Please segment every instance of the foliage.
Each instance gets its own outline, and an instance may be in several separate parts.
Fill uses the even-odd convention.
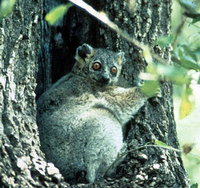
[[[186,21],[190,24],[193,24],[200,21],[200,13],[198,13],[198,4],[194,1],[179,0],[178,2],[180,7],[183,12],[182,19],[178,28],[168,36],[163,36],[157,39],[154,45],[158,45],[162,48],[166,48],[167,46],[172,45],[174,50],[172,52],[172,66],[166,63],[162,64],[158,61],[154,61],[153,64],[151,59],[144,54],[145,59],[148,63],[147,71],[146,75],[142,74],[142,78],[146,80],[152,80],[152,78],[159,80],[166,80],[182,86],[182,101],[180,107],[180,118],[183,118],[187,116],[191,113],[194,106],[193,93],[191,84],[200,80],[200,75],[196,80],[193,78],[193,74],[191,74],[191,70],[198,72],[200,71],[200,41],[199,37],[194,38],[199,42],[192,41],[192,45],[186,41],[176,44],[179,39],[181,32]],[[198,34],[200,33],[198,30]],[[188,18],[193,18],[191,19]],[[152,53],[151,54],[152,57]]]
[[[196,183],[192,185],[191,184],[190,188],[198,188],[198,183]]]
[[[73,7],[73,4],[72,3],[68,3],[65,5],[60,5],[56,7],[52,10],[45,16],[45,20],[51,25],[55,25],[55,23],[61,19],[65,14],[72,5]]]
[[[9,15],[12,11],[15,4],[16,0],[3,0],[0,5],[0,19],[1,19]]]
[[[188,17],[193,19],[192,23],[196,23],[196,22],[200,21],[200,12],[199,14],[198,9],[197,2],[195,2],[188,0],[190,1],[186,0],[179,0],[180,5],[182,6],[184,10],[184,14]]]
[[[144,93],[149,97],[155,96],[158,90],[159,86],[159,82],[155,80],[156,81],[152,80],[147,80],[149,81],[144,82],[144,84],[141,89],[143,93]]]
[[[157,39],[154,44],[155,45],[159,45],[161,48],[169,46],[171,43],[172,45],[172,43],[174,40],[174,36],[173,35],[170,35],[166,36],[162,36]]]
[[[200,36],[199,38],[200,30],[200,19],[196,15],[199,14],[200,8],[200,0],[188,1],[180,1],[176,0],[178,1],[174,1],[174,9],[172,19],[172,30],[173,35],[176,35],[176,40],[172,43],[174,50],[173,49],[172,59],[175,65],[181,65],[187,71],[186,78],[190,77],[190,84],[188,85],[176,86],[175,89],[175,114],[178,132],[179,141],[182,146],[183,150],[182,158],[183,158],[184,165],[189,175],[191,183],[191,187],[198,187],[199,182],[200,166],[200,162],[199,137],[200,129],[199,125],[200,121],[198,117],[199,117],[199,108],[200,102],[199,97],[200,85],[199,81],[200,77],[199,75],[200,55],[199,51],[200,47]],[[176,111],[179,107],[179,112]],[[195,13],[195,15],[191,15]]]
[[[186,87],[183,88],[186,90],[184,90],[181,103],[180,106],[180,113],[179,111],[180,115],[179,114],[180,119],[181,119],[185,117],[191,113],[194,107],[194,101],[192,97],[192,93],[193,95],[192,91],[191,86],[190,88],[187,84]]]

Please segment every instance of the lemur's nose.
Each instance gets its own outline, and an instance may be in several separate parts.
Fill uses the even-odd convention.
[[[101,81],[102,83],[107,84],[109,83],[110,79],[108,77],[102,76]]]

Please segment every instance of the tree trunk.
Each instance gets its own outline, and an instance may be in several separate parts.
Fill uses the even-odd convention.
[[[67,187],[57,169],[51,164],[44,161],[44,156],[40,150],[38,131],[36,123],[36,106],[35,97],[36,79],[38,68],[38,58],[41,51],[41,24],[43,8],[43,0],[32,0],[28,1],[18,0],[16,4],[14,12],[8,17],[0,21],[0,187],[37,187],[50,186],[55,187],[59,185],[62,187]]]
[[[122,72],[121,84],[129,86],[134,86],[137,82],[139,73],[145,69],[146,64],[141,54],[141,50],[118,36],[117,34],[77,7],[72,7],[64,18],[55,26],[50,28],[44,20],[43,15],[47,13],[51,8],[60,3],[66,1],[39,0],[35,1],[34,0],[26,1],[18,0],[14,12],[7,18],[0,21],[0,133],[0,187],[68,187],[69,185],[64,182],[63,178],[52,164],[46,162],[43,154],[40,150],[39,145],[38,129],[36,123],[36,116],[35,89],[38,96],[63,75],[70,71],[74,61],[75,50],[81,43],[88,43],[95,47],[102,47],[117,51],[120,50],[125,51],[127,63]],[[78,185],[78,187],[172,187],[188,187],[188,179],[182,163],[180,153],[155,147],[141,147],[150,142],[151,144],[156,138],[175,148],[179,148],[176,132],[176,127],[173,114],[172,85],[166,82],[161,83],[162,97],[150,99],[137,115],[127,126],[124,139],[128,144],[129,152],[123,162],[117,169],[116,176],[111,179],[106,179],[93,185]],[[106,0],[96,1],[86,1],[99,11],[105,11],[108,16],[112,20],[138,40],[151,45],[159,36],[169,34],[170,28],[171,0],[160,0],[152,1],[140,0],[136,1],[132,10],[129,1]],[[170,60],[170,48],[162,49],[155,45],[154,50],[165,59]],[[36,76],[38,85],[36,90]]]

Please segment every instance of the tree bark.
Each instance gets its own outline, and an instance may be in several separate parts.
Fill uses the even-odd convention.
[[[38,68],[38,60],[41,50],[41,24],[43,9],[43,1],[41,0],[36,1],[34,0],[28,1],[18,0],[16,4],[15,9],[10,16],[0,21],[0,188],[9,187],[59,187],[57,186],[68,187],[67,183],[64,183],[63,179],[58,170],[51,164],[46,162],[43,154],[40,150],[40,146],[37,126],[36,123],[36,104],[35,97],[36,79]]]
[[[125,52],[127,62],[122,73],[121,84],[128,86],[134,86],[137,82],[139,73],[145,70],[146,64],[141,54],[141,50],[120,37],[114,32],[79,8],[77,7],[72,7],[64,18],[55,26],[50,28],[44,20],[43,15],[56,5],[66,1],[36,0],[24,1],[18,0],[14,12],[7,18],[0,21],[0,126],[0,187],[69,187],[61,175],[53,165],[45,161],[44,156],[39,147],[40,146],[36,121],[36,108],[35,95],[34,90],[38,96],[63,75],[70,71],[74,62],[75,49],[82,43],[88,43],[95,47],[102,47],[117,51],[121,50]],[[172,87],[171,83],[163,82],[161,86],[162,97],[151,98],[127,126],[124,139],[128,144],[129,152],[123,162],[117,169],[115,177],[111,178],[105,179],[92,185],[74,185],[70,187],[176,187],[188,187],[188,179],[179,153],[169,150],[162,149],[158,147],[141,147],[148,143],[152,143],[156,138],[175,148],[179,148],[173,112]],[[100,11],[105,11],[109,18],[138,40],[150,45],[160,36],[169,34],[170,30],[171,0],[158,0],[154,1],[136,0],[132,10],[129,1],[106,0],[96,1],[88,0],[87,2]],[[154,46],[154,51],[164,58],[170,61],[170,48],[160,49],[159,46]],[[36,90],[36,82],[38,85]]]

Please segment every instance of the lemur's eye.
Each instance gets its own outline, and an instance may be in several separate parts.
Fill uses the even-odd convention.
[[[98,62],[94,62],[92,66],[93,69],[96,70],[100,70],[101,68],[101,64]]]
[[[116,74],[117,72],[117,67],[113,66],[114,67],[111,67],[110,71],[112,72],[110,73]]]

